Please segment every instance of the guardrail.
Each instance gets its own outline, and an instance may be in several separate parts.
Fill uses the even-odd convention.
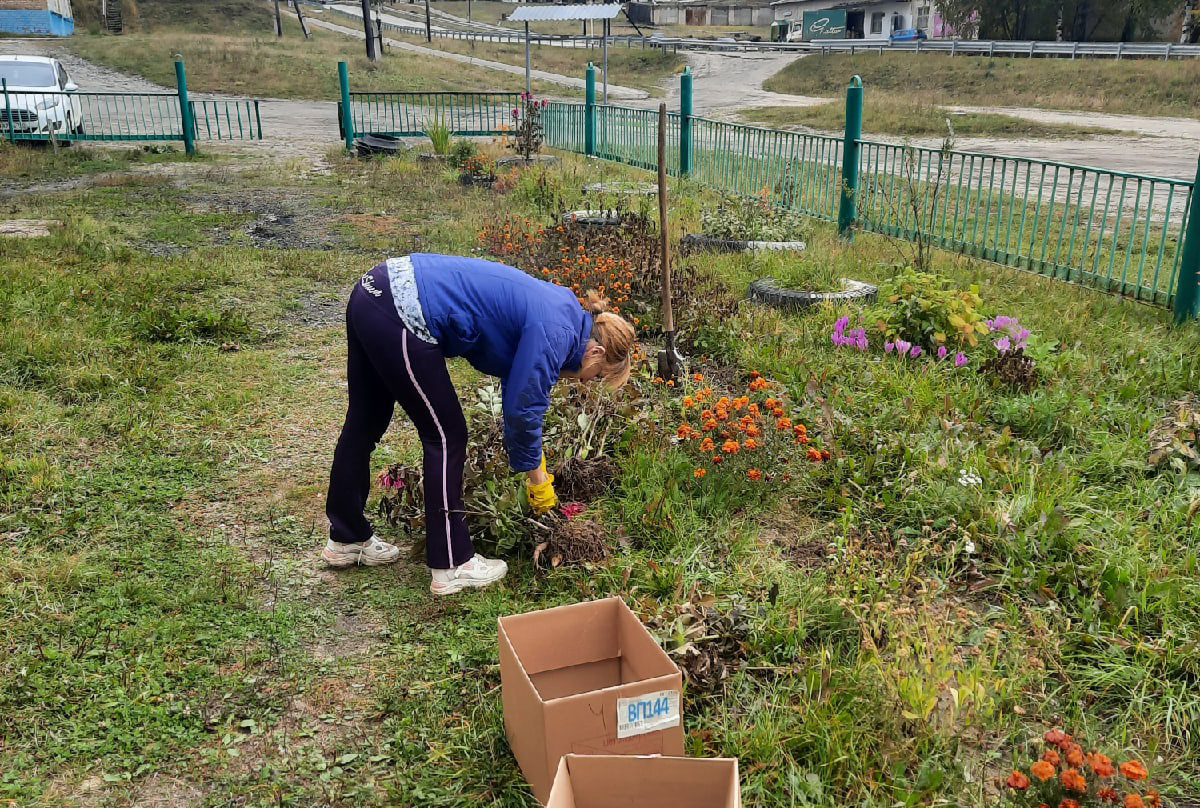
[[[610,45],[680,51],[740,52],[754,51],[834,53],[887,52],[940,53],[950,55],[1079,58],[1144,58],[1163,59],[1200,57],[1200,45],[1184,45],[1171,43],[1119,42],[1115,43],[941,39],[889,44],[889,40],[828,40],[805,42],[781,42],[738,40],[725,41],[687,37],[643,36],[609,36]],[[514,31],[510,34],[488,31],[450,30],[430,30],[431,38],[510,44],[525,44],[524,33]],[[566,35],[530,34],[530,45],[591,48],[601,48],[602,38]],[[425,38],[427,30],[421,25],[406,26],[384,21],[384,30]],[[331,7],[330,11],[362,23],[361,16]]]
[[[245,140],[262,138],[259,102],[253,99],[218,99],[192,100],[188,98],[183,64],[179,61],[176,65],[180,83],[177,92],[122,93],[116,92],[33,92],[9,89],[6,80],[0,86],[0,136],[12,141],[63,142],[86,141],[183,141],[188,154],[194,152],[195,140]]]

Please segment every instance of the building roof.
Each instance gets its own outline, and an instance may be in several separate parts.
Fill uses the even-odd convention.
[[[562,5],[522,4],[508,16],[508,20],[517,22],[582,20],[595,19],[614,19],[622,9],[621,3],[601,5],[596,4],[582,5]]]

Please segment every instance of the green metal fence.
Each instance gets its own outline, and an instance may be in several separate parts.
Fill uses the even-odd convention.
[[[251,99],[221,99],[189,100],[182,63],[176,63],[180,89],[174,92],[123,93],[117,92],[34,92],[9,90],[6,82],[1,84],[0,135],[12,141],[183,141],[190,154],[196,140],[245,140],[262,138],[259,101]]]
[[[994,262],[1175,310],[1177,321],[1200,317],[1200,216],[1196,182],[1134,174],[1040,160],[874,142],[860,137],[863,88],[857,79],[848,90],[847,131],[843,138],[787,132],[694,117],[691,111],[691,75],[684,71],[680,112],[668,114],[668,172],[721,191],[759,198],[825,221],[838,221],[843,234],[851,238],[855,229],[954,250]],[[544,145],[649,169],[657,167],[657,111],[595,103],[595,71],[589,65],[585,103],[550,103],[543,112]],[[483,120],[475,110],[497,107],[510,114],[515,104],[484,94],[434,94],[446,97],[453,122]],[[435,107],[427,95],[389,94],[388,113],[420,121]],[[455,122],[456,131],[491,133],[485,125]],[[420,127],[393,126],[389,134],[421,134]]]
[[[512,112],[520,106],[519,93],[494,93],[486,94],[439,92],[435,93],[349,93],[352,133],[407,137],[422,136],[432,123],[448,126],[453,134],[471,136],[500,134],[510,130],[514,122]],[[344,111],[339,105],[339,119],[344,139],[346,135]]]

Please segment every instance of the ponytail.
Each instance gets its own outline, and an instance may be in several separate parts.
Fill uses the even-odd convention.
[[[601,373],[610,389],[617,389],[626,383],[630,375],[632,354],[636,340],[636,334],[632,325],[620,316],[608,310],[608,300],[594,290],[589,290],[584,300],[584,308],[593,315],[593,326],[590,338],[605,348],[605,357]]]

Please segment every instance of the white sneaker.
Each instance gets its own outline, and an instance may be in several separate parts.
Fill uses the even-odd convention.
[[[383,541],[373,535],[368,541],[360,543],[340,543],[329,539],[321,554],[322,559],[330,566],[340,568],[359,564],[367,566],[374,566],[392,563],[400,557],[400,549],[394,545]]]
[[[430,590],[434,595],[450,595],[469,587],[484,587],[505,577],[507,570],[507,562],[497,559],[487,559],[476,553],[470,560],[459,566],[449,569],[431,569],[432,579]]]

